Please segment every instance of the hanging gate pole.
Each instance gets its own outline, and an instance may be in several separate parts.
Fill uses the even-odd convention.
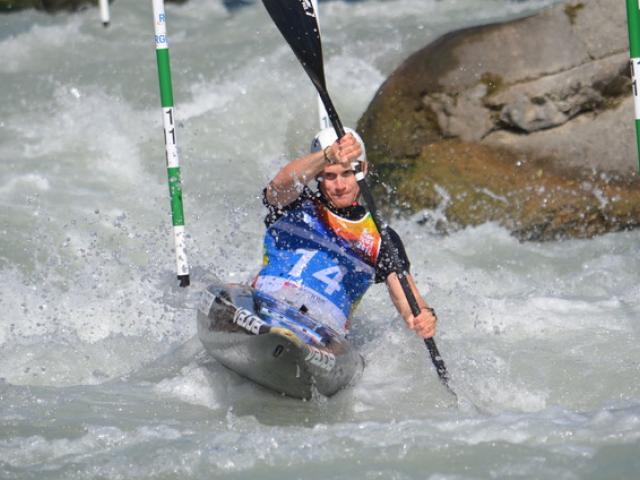
[[[640,171],[640,94],[639,90],[640,72],[640,0],[626,0],[628,25],[629,42],[630,52],[630,64],[635,110],[636,138],[638,153],[638,167]]]
[[[185,244],[185,234],[180,167],[176,140],[175,123],[169,53],[166,29],[166,17],[164,9],[164,0],[152,0],[153,6],[157,66],[159,78],[161,103],[163,114],[165,148],[168,179],[171,203],[172,218],[175,247],[177,276],[181,287],[187,287],[190,282],[188,265]]]
[[[109,0],[99,0],[99,7],[101,19],[103,26],[105,27],[109,26],[110,21]]]

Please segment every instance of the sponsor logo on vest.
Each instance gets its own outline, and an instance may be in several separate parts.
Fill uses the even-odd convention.
[[[307,346],[309,352],[305,359],[314,365],[325,370],[330,371],[335,367],[336,360],[334,355],[328,352],[324,352],[316,348],[311,346]]]
[[[376,244],[375,241],[375,237],[370,233],[368,229],[365,228],[362,233],[357,245],[368,257],[372,257],[374,254],[374,248]]]
[[[257,335],[261,326],[265,325],[264,321],[250,311],[242,308],[238,308],[234,314],[233,323],[243,328],[249,332],[253,334]]]

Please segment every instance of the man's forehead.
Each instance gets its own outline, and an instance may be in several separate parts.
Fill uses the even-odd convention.
[[[355,171],[351,166],[347,167],[337,164],[333,165],[328,165],[324,167],[322,174],[326,174],[325,175],[330,173],[339,174],[346,172],[355,172]]]

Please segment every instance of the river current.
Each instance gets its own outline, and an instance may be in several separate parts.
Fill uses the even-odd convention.
[[[333,397],[304,402],[275,395],[233,374],[208,357],[196,338],[195,310],[199,293],[210,281],[246,282],[260,265],[263,209],[260,190],[286,159],[305,152],[317,128],[316,95],[302,69],[258,1],[234,8],[220,0],[191,0],[182,6],[168,4],[167,13],[192,286],[181,290],[176,281],[150,1],[118,0],[111,5],[111,26],[103,29],[96,9],[52,15],[29,11],[0,16],[0,163],[0,479],[256,479],[575,479],[636,478],[640,467],[640,231],[622,232],[592,239],[523,244],[492,223],[442,236],[421,215],[389,221],[403,238],[419,286],[440,317],[437,342],[462,402],[457,406],[439,382],[422,342],[403,327],[382,286],[371,288],[354,319],[353,340],[365,358],[366,369],[356,384]],[[383,81],[409,54],[450,30],[521,16],[554,3],[550,0],[369,0],[351,2],[320,2],[327,83],[345,125],[354,125]]]

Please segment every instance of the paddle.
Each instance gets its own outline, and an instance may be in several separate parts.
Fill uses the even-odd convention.
[[[343,137],[345,132],[326,87],[320,33],[315,11],[310,0],[262,0],[269,14],[291,48],[316,88],[338,137]],[[356,178],[366,205],[382,238],[382,242],[389,247],[393,244],[376,208],[372,194],[365,179],[364,173],[357,168],[356,173]],[[400,268],[399,254],[396,248],[389,248],[392,261],[403,291],[410,306],[413,315],[417,317],[420,313],[420,308],[411,288],[407,277],[407,273]],[[457,398],[456,394],[449,385],[449,377],[447,369],[433,338],[425,338],[424,342],[428,350],[433,364],[441,381],[448,390]]]

